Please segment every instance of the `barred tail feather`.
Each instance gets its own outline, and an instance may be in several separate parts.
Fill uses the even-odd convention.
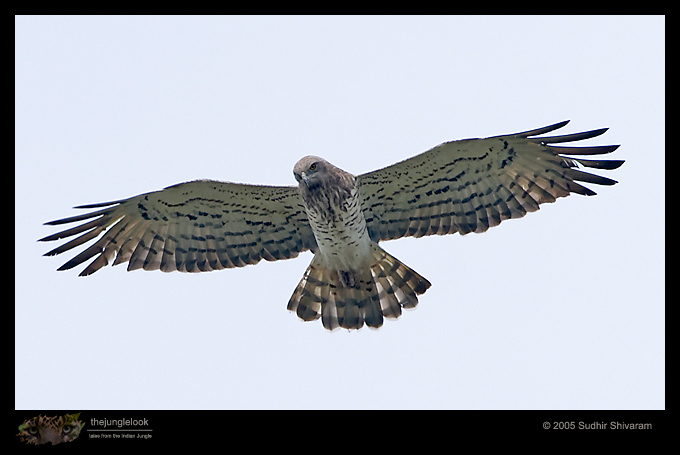
[[[375,244],[372,247],[372,260],[370,271],[346,272],[338,272],[325,267],[320,256],[315,256],[293,294],[288,304],[288,309],[295,312],[302,320],[309,321],[321,318],[324,327],[331,330],[341,327],[348,329],[360,329],[364,324],[372,328],[382,327],[384,318],[396,318],[400,316],[403,308],[413,308],[418,304],[417,295],[424,293],[432,285],[427,280]],[[351,278],[341,278],[343,273],[350,274]]]

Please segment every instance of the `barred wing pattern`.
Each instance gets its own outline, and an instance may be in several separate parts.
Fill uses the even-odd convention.
[[[418,237],[435,234],[482,232],[506,219],[523,217],[527,212],[538,210],[540,204],[554,201],[571,193],[594,195],[593,191],[581,185],[577,181],[612,186],[616,181],[574,169],[579,165],[599,169],[616,169],[622,164],[622,160],[592,160],[565,157],[561,154],[580,156],[605,154],[614,151],[619,145],[583,147],[553,146],[553,144],[583,140],[604,134],[607,128],[561,136],[534,137],[563,127],[568,121],[549,126],[511,135],[447,142],[419,155],[385,168],[359,176],[358,181],[364,204],[364,213],[371,238],[375,241],[411,236]]]
[[[199,180],[171,186],[163,190],[144,194],[127,199],[105,203],[81,206],[76,208],[102,208],[94,212],[45,223],[49,225],[58,225],[86,220],[96,219],[39,240],[50,241],[83,234],[44,255],[48,256],[60,254],[96,238],[105,232],[94,244],[63,265],[59,270],[67,270],[97,256],[79,275],[84,276],[99,270],[115,257],[113,265],[129,262],[128,269],[198,272],[243,266],[256,263],[263,259],[271,261],[296,257],[303,250],[316,250],[316,241],[307,219],[305,209],[296,187],[282,187],[239,184],[206,180]]]

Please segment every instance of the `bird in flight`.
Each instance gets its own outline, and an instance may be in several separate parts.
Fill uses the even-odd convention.
[[[431,282],[384,250],[378,242],[410,236],[481,233],[507,219],[518,218],[539,209],[539,205],[573,193],[592,195],[596,194],[578,182],[612,186],[616,181],[579,170],[578,166],[606,170],[619,168],[624,161],[581,158],[613,152],[619,145],[577,147],[558,145],[603,135],[607,128],[572,134],[537,137],[565,126],[565,122],[510,135],[446,142],[416,156],[373,172],[355,176],[316,156],[305,156],[292,169],[299,186],[267,186],[204,180],[191,181],[125,199],[76,207],[96,211],[45,223],[51,225],[86,222],[39,240],[50,241],[80,235],[44,255],[57,255],[96,239],[94,243],[57,270],[68,270],[94,257],[79,276],[92,274],[113,260],[113,265],[128,262],[128,271],[139,269],[190,272],[204,272],[296,257],[301,251],[310,250],[315,254],[288,303],[287,307],[305,321],[320,319],[326,329],[358,329],[365,325],[378,329],[386,318],[397,318],[404,308],[414,308]]]

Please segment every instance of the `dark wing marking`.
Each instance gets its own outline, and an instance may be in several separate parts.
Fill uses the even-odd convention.
[[[561,155],[598,155],[613,152],[619,145],[580,147],[552,146],[558,143],[578,141],[598,136],[605,132],[607,128],[567,135],[547,137],[534,137],[563,127],[568,121],[541,128],[511,135],[447,142],[419,155],[385,168],[359,176],[358,181],[363,200],[365,217],[371,238],[376,241],[411,236],[417,237],[435,234],[482,232],[506,219],[523,217],[527,212],[538,210],[539,205],[573,193],[592,195],[596,193],[576,182],[613,185],[616,181],[575,169],[579,165],[599,169],[616,169],[624,162],[619,160],[593,160],[566,157]]]
[[[271,261],[296,257],[300,251],[316,249],[316,242],[297,188],[249,185],[205,180],[199,180],[172,186],[162,190],[112,202],[80,206],[75,208],[102,208],[91,213],[49,222],[49,226],[94,219],[83,224],[46,237],[39,241],[51,241],[80,234],[80,236],[45,254],[46,256],[57,255],[103,235],[92,245],[63,265],[59,270],[70,269],[93,257],[98,256],[79,275],[84,276],[95,272],[115,257],[113,265],[129,262],[128,269],[196,272],[243,266],[256,263],[263,259]]]

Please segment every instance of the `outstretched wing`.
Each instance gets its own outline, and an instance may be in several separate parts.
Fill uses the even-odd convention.
[[[364,203],[364,213],[371,238],[376,241],[411,236],[417,237],[435,234],[482,232],[506,219],[523,217],[527,212],[538,210],[540,204],[574,193],[594,195],[593,191],[581,185],[577,181],[612,186],[616,181],[574,169],[579,165],[599,169],[616,169],[624,162],[619,160],[593,160],[566,157],[562,154],[576,156],[605,154],[614,151],[619,146],[569,147],[551,145],[593,138],[604,133],[607,128],[567,135],[547,137],[534,137],[563,127],[568,121],[512,135],[447,142],[419,155],[385,168],[359,176],[358,180]]]
[[[297,188],[249,185],[205,180],[199,180],[171,186],[163,190],[144,194],[127,199],[105,203],[81,206],[76,208],[104,208],[90,213],[45,223],[55,225],[94,219],[76,227],[45,237],[39,241],[50,241],[81,234],[80,236],[45,254],[46,256],[57,255],[103,235],[92,245],[63,265],[59,270],[70,269],[95,256],[95,260],[82,271],[81,277],[93,273],[108,263],[115,255],[114,265],[129,261],[128,270],[142,269],[149,270],[196,272],[243,266],[259,262],[263,258],[270,261],[295,257],[303,250],[316,250],[316,242]]]

